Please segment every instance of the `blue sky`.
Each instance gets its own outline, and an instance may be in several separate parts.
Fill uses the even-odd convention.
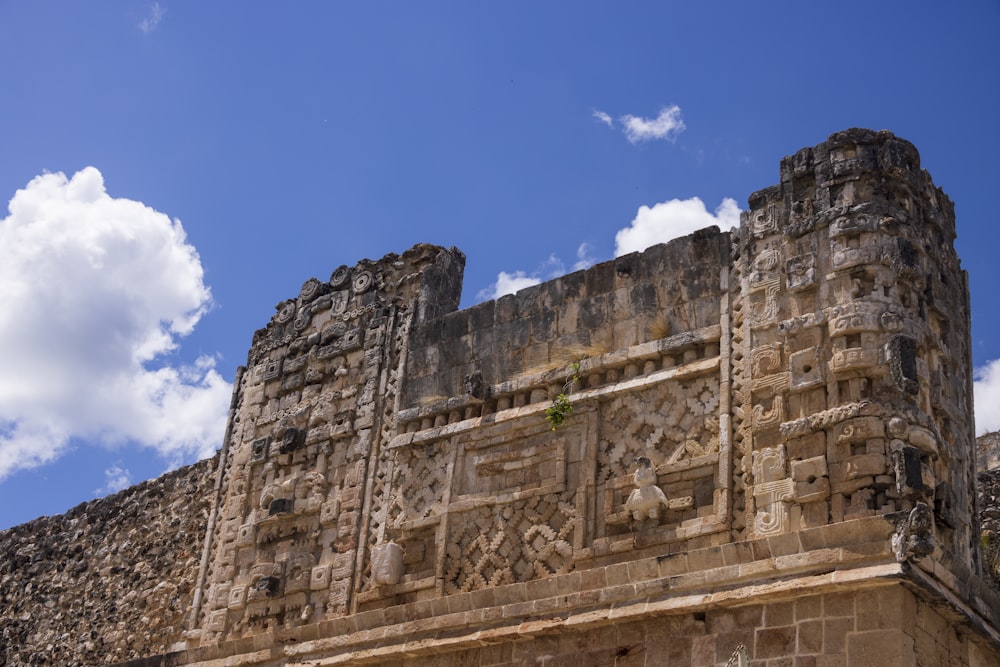
[[[57,512],[211,453],[222,438],[232,380],[257,328],[312,275],[326,280],[333,268],[426,242],[459,247],[468,255],[463,307],[503,290],[530,283],[705,224],[731,222],[752,191],[777,183],[779,159],[851,126],[887,129],[915,143],[932,178],[956,201],[959,252],[971,278],[978,429],[1000,428],[1000,314],[994,291],[1000,283],[1000,225],[997,220],[1000,5],[995,2],[688,3],[482,2],[17,2],[0,0],[0,199],[0,277],[0,528]]]

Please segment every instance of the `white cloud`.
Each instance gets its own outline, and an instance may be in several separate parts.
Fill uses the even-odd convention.
[[[974,370],[975,427],[977,435],[1000,430],[1000,359],[995,359]]]
[[[739,226],[740,210],[735,200],[725,197],[712,214],[697,196],[685,200],[675,199],[655,204],[651,207],[641,206],[629,226],[619,230],[615,236],[615,256],[643,250],[652,245],[690,234],[701,229],[715,225],[725,230]],[[551,254],[537,270],[530,273],[526,271],[499,272],[496,282],[476,294],[480,300],[495,299],[567,273],[565,265],[557,255]],[[594,250],[589,243],[583,242],[576,249],[576,262],[571,266],[574,271],[588,268],[600,260],[590,255]]]
[[[608,113],[594,109],[592,115],[592,116],[609,127],[613,127],[613,119]]]
[[[178,338],[191,332],[212,301],[196,250],[188,244],[181,223],[138,202],[107,195],[100,171],[89,166],[69,178],[60,173],[39,175],[10,199],[8,216],[0,220],[0,414],[0,480],[15,470],[38,466],[58,458],[72,439],[112,446],[132,444],[153,448],[173,465],[212,453],[223,437],[231,387],[214,369],[214,360],[205,356],[192,365],[171,365],[163,356],[176,349]]]
[[[477,293],[478,298],[482,300],[496,299],[507,294],[513,294],[520,290],[540,283],[544,280],[550,280],[566,274],[566,267],[563,261],[553,252],[532,274],[522,270],[517,270],[512,273],[500,272],[496,282]],[[573,265],[573,271],[587,268],[597,261],[588,255],[592,247],[584,241],[576,250],[577,261]]]
[[[94,491],[96,495],[102,496],[118,492],[132,484],[130,470],[121,468],[118,462],[104,471],[106,485]]]
[[[583,241],[578,248],[576,253],[577,259],[573,266],[573,271],[583,270],[590,267],[598,261],[596,258],[590,256],[590,254],[593,249],[589,243]]]
[[[652,245],[690,234],[700,229],[714,225],[726,230],[739,225],[740,210],[734,199],[724,198],[713,214],[708,211],[702,201],[696,196],[686,200],[674,199],[656,204],[651,207],[641,206],[629,226],[618,231],[615,237],[615,256],[643,250]]]
[[[685,125],[681,117],[681,110],[679,106],[675,105],[668,107],[664,107],[656,118],[648,119],[630,115],[623,115],[619,120],[623,126],[626,137],[633,144],[644,141],[662,139],[671,141],[675,140],[677,135],[685,129]]]
[[[541,279],[546,280],[553,279],[566,273],[565,265],[561,259],[552,252],[547,260],[543,263],[540,269],[536,274],[540,274],[545,276]]]
[[[486,300],[495,299],[508,294],[512,294],[522,289],[538,284],[542,282],[540,278],[536,276],[528,276],[525,271],[518,270],[512,273],[509,273],[501,271],[498,275],[497,281],[478,293],[478,298]]]
[[[148,34],[156,29],[166,13],[166,9],[162,7],[158,2],[153,2],[150,8],[150,15],[142,20],[138,26],[142,32]]]

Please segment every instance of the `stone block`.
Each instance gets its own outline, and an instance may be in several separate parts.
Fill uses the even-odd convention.
[[[885,429],[883,420],[877,417],[859,417],[847,420],[834,429],[834,440],[839,443],[848,443],[863,442],[870,438],[877,438],[884,437],[885,433]]]
[[[717,662],[716,645],[716,637],[710,635],[693,638],[691,646],[691,657],[693,665],[713,665]]]
[[[855,612],[855,602],[856,594],[852,592],[844,592],[840,593],[832,593],[823,595],[823,611],[825,617],[853,617]],[[851,625],[853,630],[853,618],[851,619]]]
[[[629,563],[625,562],[608,566],[604,568],[606,581],[608,586],[614,586],[629,583]]]
[[[767,627],[786,626],[790,626],[794,623],[795,617],[795,607],[794,602],[775,602],[765,606],[764,611],[764,622]]]
[[[826,434],[822,431],[797,438],[791,439],[786,442],[786,447],[789,459],[793,461],[809,459],[820,457],[825,458],[827,446],[826,445]]]
[[[817,501],[823,501],[829,497],[831,488],[829,479],[825,477],[812,478],[812,481],[801,481],[795,483],[795,500],[800,503],[804,504],[808,504],[813,507],[817,507]],[[814,518],[806,523],[807,526],[822,525],[826,520],[818,521]],[[825,515],[825,504],[822,509]]]
[[[795,601],[795,612],[794,617],[796,622],[820,618],[824,617],[823,608],[823,597],[820,595],[813,595],[800,598]]]
[[[795,655],[796,649],[796,641],[797,637],[796,626],[792,625],[785,626],[758,628],[755,633],[754,650],[753,659],[770,659]]]
[[[823,648],[824,628],[824,622],[821,618],[797,623],[797,654],[817,654],[822,653]]]
[[[801,390],[824,383],[823,366],[820,347],[813,347],[789,354],[790,385],[793,390]]]
[[[871,630],[851,632],[847,636],[847,663],[853,666],[857,665],[861,667],[885,667],[891,665],[913,665],[915,660],[913,652],[913,638],[899,630]]]
[[[798,482],[812,482],[817,478],[826,476],[828,473],[826,460],[825,456],[818,456],[802,460],[792,461],[791,465],[792,473],[792,479]]]

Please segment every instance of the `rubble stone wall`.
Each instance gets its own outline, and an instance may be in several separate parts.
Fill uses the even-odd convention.
[[[213,491],[217,458],[211,458],[137,485],[113,495],[79,505],[61,516],[43,517],[0,533],[0,665],[103,665],[167,652],[183,639],[193,599]]]

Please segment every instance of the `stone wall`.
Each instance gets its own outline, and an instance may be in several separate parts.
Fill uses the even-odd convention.
[[[0,665],[102,665],[166,652],[183,639],[194,595],[215,478],[216,458],[211,458],[142,483],[111,496],[81,504],[63,515],[46,517],[0,532]]]
[[[257,334],[236,382],[231,422],[218,458],[218,484],[197,487],[210,496],[201,558],[184,545],[176,571],[152,566],[141,591],[174,584],[190,598],[146,643],[131,644],[122,618],[94,620],[94,635],[115,647],[98,660],[141,658],[135,665],[237,665],[436,664],[724,664],[739,648],[754,665],[1000,664],[1000,598],[986,583],[976,501],[967,279],[954,253],[954,207],[920,167],[915,147],[885,131],[849,130],[781,161],[779,185],[754,193],[736,231],[711,228],[458,312],[464,255],[429,245],[335,269],[328,280],[309,279]],[[132,570],[111,568],[103,586],[124,590]],[[62,661],[92,662],[77,644]],[[134,619],[143,613],[134,597],[123,603]],[[116,535],[108,543],[147,547]]]
[[[524,389],[530,380],[549,371],[558,391],[571,363],[630,348],[646,341],[668,338],[672,334],[689,334],[720,325],[719,275],[728,260],[729,237],[714,227],[667,245],[661,245],[555,279],[421,324],[414,328],[406,365],[405,393],[400,404],[402,421],[409,422],[416,407],[422,421],[438,410],[446,420],[451,410],[446,401],[435,407],[433,399],[467,396],[465,381],[472,376],[484,391],[488,388],[493,410],[502,410],[519,400],[530,401]]]
[[[1000,469],[1000,431],[995,431],[978,437],[976,446],[977,466],[977,470],[981,472]]]

